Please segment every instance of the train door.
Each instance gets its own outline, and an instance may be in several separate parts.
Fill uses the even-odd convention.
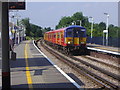
[[[86,29],[80,29],[79,33],[80,37],[79,35],[80,40],[81,41],[79,41],[81,45],[84,44],[86,44]]]
[[[58,36],[56,31],[55,35],[56,33],[56,45],[57,43],[57,38]]]
[[[64,41],[64,31],[61,31],[61,44],[63,47]]]
[[[74,45],[78,46],[79,44],[79,40],[80,42],[79,38],[80,34],[79,36],[79,28],[74,28],[73,31],[73,37]]]
[[[72,42],[73,46],[75,41],[74,38],[74,27],[72,30],[72,38],[73,44]]]
[[[67,29],[66,32],[66,43],[69,45],[73,45],[74,43],[74,42],[73,29],[71,28],[69,29]]]
[[[59,35],[59,43],[61,46],[62,39],[61,34],[62,34],[60,30]]]

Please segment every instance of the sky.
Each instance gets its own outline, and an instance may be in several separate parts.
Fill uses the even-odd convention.
[[[34,24],[38,25],[44,28],[45,27],[51,27],[53,30],[58,23],[59,23],[60,19],[64,16],[71,16],[75,13],[78,12],[82,12],[84,16],[90,17],[88,16],[90,16],[94,18],[94,23],[96,23],[105,22],[105,24],[107,20],[107,16],[103,14],[106,13],[110,14],[109,15],[109,24],[112,24],[116,26],[118,25],[118,3],[116,2],[27,2],[26,5],[26,10],[23,10],[19,11],[19,15],[21,16],[20,19],[29,17],[30,18],[30,22]],[[89,21],[91,22],[90,18]]]

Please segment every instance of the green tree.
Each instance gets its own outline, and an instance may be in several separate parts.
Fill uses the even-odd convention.
[[[80,25],[80,19],[82,23],[82,27],[83,26],[85,27],[89,25],[88,17],[83,16],[83,13],[81,12],[76,12],[75,15],[74,13],[72,17],[71,17],[74,22],[75,20],[76,24],[76,25]]]
[[[38,26],[34,24],[29,23],[30,18],[29,20],[29,18],[24,18],[26,19],[22,19],[20,22],[25,26],[26,30],[25,34],[26,32],[26,36],[33,37],[38,37],[43,36],[42,33],[42,27]]]
[[[58,24],[57,26],[56,24],[56,29],[69,26],[70,25],[72,25],[72,22],[75,21],[76,23],[76,25],[80,25],[80,20],[82,22],[82,26],[87,27],[89,24],[88,17],[83,16],[83,13],[81,12],[77,12],[72,15],[74,16],[69,17],[71,16],[65,17],[67,16],[62,17]]]
[[[83,20],[84,17],[82,12],[75,12],[77,13],[73,14],[72,18],[71,16],[72,20],[76,21],[79,20]]]
[[[100,22],[99,25],[99,30],[102,31],[106,29],[106,24],[104,22]]]
[[[110,26],[109,24],[109,31],[108,29],[109,33],[109,37],[120,37],[119,34],[120,28],[111,24]]]
[[[42,30],[40,29],[36,29],[35,36],[38,37],[42,37],[43,35],[42,34]]]
[[[107,29],[106,28],[106,24],[104,22],[100,22],[99,25],[98,23],[96,28],[95,26],[95,32],[93,34],[96,38],[98,36],[99,37],[103,35],[103,30]]]
[[[33,24],[30,24],[31,27],[31,31],[30,32],[33,32],[30,34],[31,37],[39,37],[44,35],[42,35],[42,27]],[[32,33],[33,33],[33,34]],[[31,34],[32,34],[32,35]]]
[[[44,36],[44,33],[52,30],[51,27],[46,27],[48,28],[44,27],[46,28],[42,29],[42,33]]]
[[[59,22],[59,23],[56,27],[56,29],[69,26],[69,24],[70,26],[72,21],[73,21],[71,17],[65,17],[67,16],[64,17],[63,16]]]
[[[30,36],[30,33],[31,29],[29,21],[31,19],[28,18],[24,18],[26,19],[22,19],[20,22],[24,25],[26,29],[25,34],[26,32],[26,36]]]

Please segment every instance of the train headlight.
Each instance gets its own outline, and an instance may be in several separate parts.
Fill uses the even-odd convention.
[[[85,44],[85,42],[81,42],[81,44]]]
[[[68,42],[69,45],[71,42]]]

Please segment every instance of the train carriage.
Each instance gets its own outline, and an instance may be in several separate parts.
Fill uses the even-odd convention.
[[[60,29],[47,32],[44,34],[44,39],[47,43],[51,44],[56,47],[62,48],[64,50],[71,51],[78,50],[82,50],[86,49],[86,29],[83,27],[75,25],[70,26],[65,28]]]

